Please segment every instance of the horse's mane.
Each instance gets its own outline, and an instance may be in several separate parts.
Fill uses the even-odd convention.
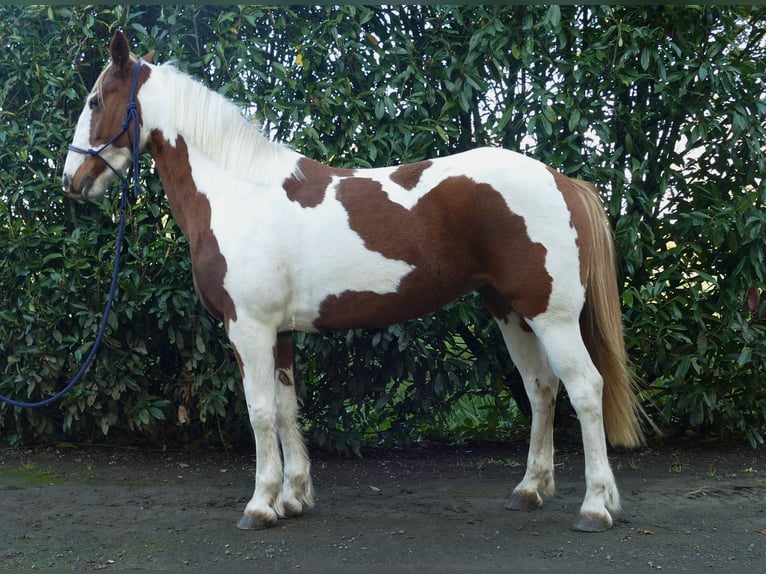
[[[286,146],[271,141],[264,136],[258,123],[244,117],[239,107],[223,96],[211,90],[195,79],[181,71],[171,62],[153,67],[151,71],[162,75],[161,88],[167,91],[171,104],[168,110],[179,133],[187,139],[187,143],[192,145],[232,175],[256,182],[272,182],[271,174],[279,173],[279,177],[284,177],[284,155],[295,153]]]

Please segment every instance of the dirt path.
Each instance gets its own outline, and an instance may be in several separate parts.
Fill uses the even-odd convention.
[[[570,530],[584,491],[582,453],[573,449],[557,452],[557,494],[547,499],[542,509],[530,514],[504,510],[504,501],[524,471],[525,447],[521,444],[487,447],[426,448],[400,452],[368,451],[363,459],[347,460],[315,452],[313,474],[318,496],[317,506],[301,518],[285,521],[269,531],[243,532],[234,527],[251,492],[254,458],[251,454],[199,453],[165,453],[89,447],[30,450],[0,449],[0,568],[121,569],[147,568],[180,570],[188,567],[334,570],[375,568],[487,570],[516,568],[537,570],[654,568],[696,571],[715,569],[759,570],[766,564],[766,460],[763,449],[680,443],[611,456],[625,506],[613,529],[603,534],[581,534]]]

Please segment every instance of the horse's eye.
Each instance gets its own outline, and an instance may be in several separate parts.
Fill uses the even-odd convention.
[[[95,96],[89,100],[88,105],[91,110],[93,110],[99,107],[100,107],[100,102],[99,97]]]

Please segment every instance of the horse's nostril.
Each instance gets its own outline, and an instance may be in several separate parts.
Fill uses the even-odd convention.
[[[64,187],[65,194],[69,197],[75,199],[83,199],[87,197],[87,193],[93,183],[93,178],[86,174],[86,175],[82,177],[78,184],[76,184],[73,177],[69,175],[64,175],[62,178],[62,183]]]
[[[83,176],[79,187],[80,187],[79,191],[82,196],[87,198],[92,187],[94,182],[94,178],[87,174]]]

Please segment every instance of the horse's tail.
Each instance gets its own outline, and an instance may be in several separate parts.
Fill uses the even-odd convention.
[[[637,447],[644,442],[644,435],[640,418],[647,417],[636,396],[636,382],[629,369],[622,327],[622,313],[616,275],[614,248],[611,230],[606,214],[595,187],[587,182],[572,179],[573,183],[585,205],[590,221],[592,244],[588,269],[585,304],[581,317],[581,328],[585,344],[604,381],[603,392],[603,419],[608,441],[615,446]]]

